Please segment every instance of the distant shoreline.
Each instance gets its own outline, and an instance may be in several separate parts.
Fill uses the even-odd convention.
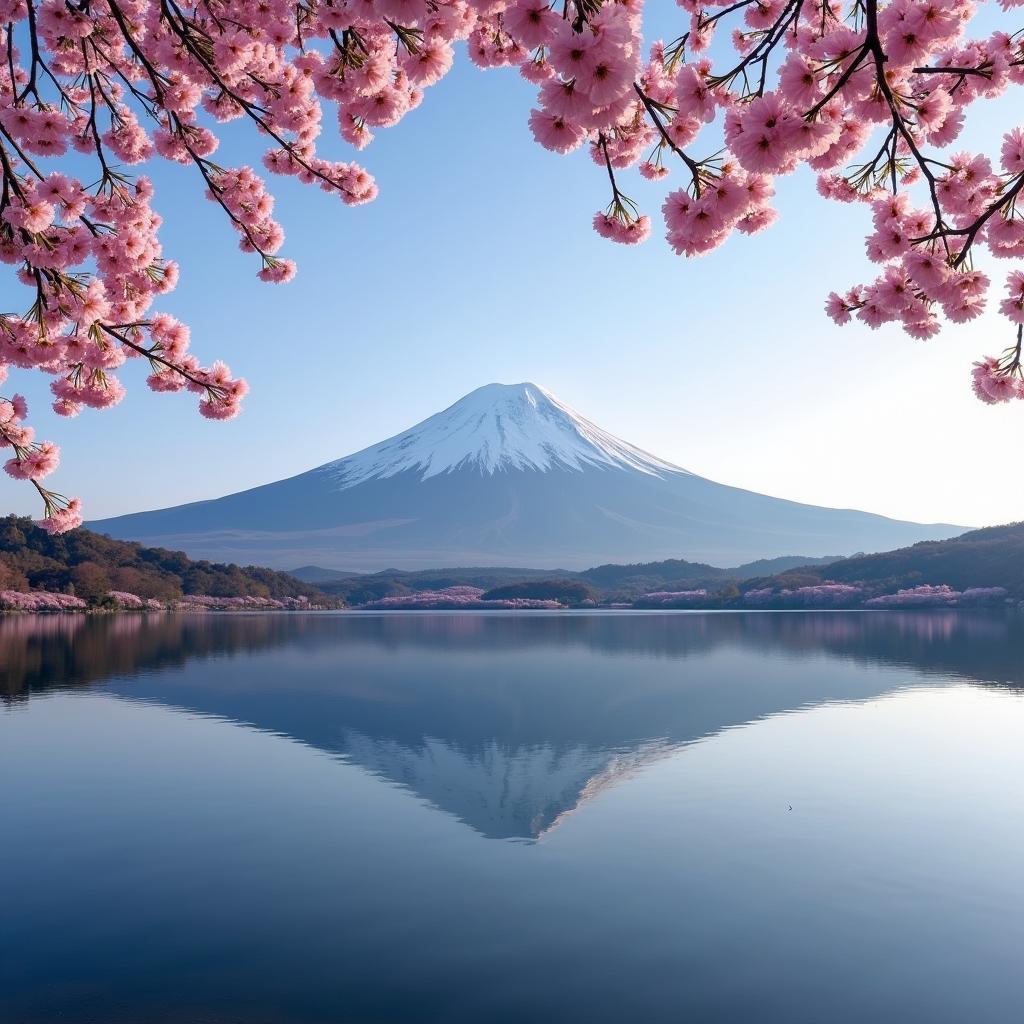
[[[40,616],[145,616],[195,616],[210,617],[324,615],[394,616],[399,615],[575,615],[719,615],[778,614],[925,613],[947,612],[968,613],[1024,613],[1024,604],[1009,603],[1004,605],[887,607],[857,607],[697,608],[666,608],[598,606],[586,608],[559,607],[535,608],[367,608],[245,609],[112,609],[108,608],[23,610],[19,609],[0,609],[0,619]]]

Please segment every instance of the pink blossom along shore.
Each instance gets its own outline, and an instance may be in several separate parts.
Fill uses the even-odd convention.
[[[1006,605],[1010,594],[1004,587],[975,587],[958,591],[947,585],[921,585],[916,587],[900,589],[893,593],[879,593],[862,585],[825,582],[821,584],[794,588],[755,587],[744,592],[710,594],[707,590],[661,591],[645,594],[634,603],[635,607],[656,608],[738,608],[821,609],[840,608],[973,607]]]
[[[753,606],[787,605],[820,608],[862,606],[868,608],[913,607],[971,607],[1006,604],[1009,592],[1003,587],[968,588],[962,591],[955,590],[947,585],[922,585],[912,588],[901,589],[894,593],[873,596],[862,586],[831,583],[786,590],[759,589],[747,591],[743,596],[744,603]]]
[[[53,611],[84,611],[88,609],[135,611],[263,611],[308,610],[317,607],[304,597],[275,599],[255,596],[217,597],[202,595],[189,595],[171,602],[164,602],[121,591],[110,591],[102,601],[91,605],[80,597],[62,593],[41,591],[25,592],[6,590],[0,592],[0,611],[48,612]]]
[[[790,590],[762,588],[731,595],[712,595],[706,590],[648,592],[630,605],[613,605],[644,609],[741,610],[745,608],[810,609],[952,608],[993,607],[1008,604],[1008,591],[1001,587],[969,588],[959,592],[946,585],[925,585],[872,596],[861,586],[829,583]],[[104,599],[91,605],[75,595],[44,591],[24,592],[0,590],[0,612],[83,612],[87,610],[207,612],[256,611],[304,611],[324,609],[305,597],[276,599],[250,596],[222,597],[191,595],[166,603],[125,592],[111,591]],[[421,610],[559,610],[567,607],[557,600],[524,598],[484,599],[484,589],[465,585],[385,597],[356,606],[356,610],[384,611]]]
[[[220,597],[201,595],[187,595],[172,602],[163,602],[122,591],[111,591],[102,600],[91,605],[80,597],[62,593],[41,591],[25,592],[0,590],[0,611],[84,611],[90,608],[127,611],[292,611],[317,610],[323,607],[304,597],[278,599],[254,596]],[[435,591],[425,591],[373,601],[360,607],[367,609],[559,609],[565,607],[557,601],[524,599],[483,600],[484,589],[466,586],[457,586]]]
[[[384,610],[475,609],[479,610],[496,609],[560,609],[565,606],[556,600],[519,598],[511,599],[483,599],[484,589],[471,586],[454,586],[436,590],[422,591],[410,594],[390,596],[369,602],[359,607],[369,610]]]

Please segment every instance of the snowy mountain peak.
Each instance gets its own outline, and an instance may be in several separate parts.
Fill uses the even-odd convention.
[[[519,470],[547,471],[556,468],[579,470],[590,467],[621,469],[659,477],[669,474],[686,474],[685,470],[659,459],[602,430],[538,385],[527,382],[511,385],[491,383],[473,391],[448,408],[394,437],[321,468],[336,477],[343,490],[371,479],[387,478],[406,471],[418,472],[421,479],[467,469],[490,475],[500,471]]]

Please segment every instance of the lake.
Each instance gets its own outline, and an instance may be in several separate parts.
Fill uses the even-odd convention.
[[[522,613],[0,617],[0,1021],[135,1024],[451,1022],[730,1022],[955,1024],[1020,1020],[1024,986],[1024,613]]]

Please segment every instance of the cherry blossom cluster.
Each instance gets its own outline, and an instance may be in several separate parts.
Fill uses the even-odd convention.
[[[313,607],[305,596],[275,599],[255,596],[220,597],[202,595],[188,595],[174,602],[166,603],[150,598],[144,598],[129,592],[111,591],[105,596],[122,610],[158,611],[162,610],[194,612],[219,611],[254,611],[307,610]],[[52,611],[81,611],[88,607],[86,600],[68,594],[40,591],[25,592],[5,590],[0,592],[0,609],[4,610],[33,612]]]
[[[811,585],[790,589],[784,588],[777,591],[770,587],[764,588],[756,588],[746,591],[743,596],[744,603],[757,606],[773,604],[787,607],[796,605],[821,608],[842,607],[859,604],[866,596],[863,586],[826,581],[820,584]]]
[[[784,595],[788,601],[815,607],[841,606],[859,602],[864,596],[863,588],[859,586],[829,582],[825,582],[821,584],[799,587]]]
[[[306,596],[278,598],[278,599],[248,595],[227,597],[219,597],[204,595],[187,595],[169,606],[172,610],[185,611],[233,611],[284,610],[307,610],[313,607]]]
[[[659,607],[683,607],[707,603],[709,595],[707,589],[696,589],[681,591],[660,591],[644,594],[635,604],[640,606]]]
[[[133,593],[122,591],[109,591],[107,597],[123,610],[137,610],[158,611],[163,609],[164,605],[158,600],[151,598],[143,598]]]
[[[9,590],[0,591],[0,609],[15,611],[35,612],[66,611],[82,611],[88,606],[83,599],[68,594],[39,591],[27,593]]]
[[[483,599],[485,590],[470,586],[454,586],[446,588],[417,592],[404,595],[395,595],[374,600],[360,606],[365,609],[380,610],[463,610],[518,609],[553,610],[565,607],[557,601],[545,599],[514,598],[508,599]]]
[[[42,524],[55,533],[81,524],[80,505],[77,499],[66,499],[42,486],[39,482],[53,471],[59,463],[59,449],[49,441],[34,441],[34,430],[22,422],[27,414],[27,404],[23,396],[16,394],[9,398],[0,397],[0,449],[10,449],[14,455],[3,463],[6,473],[15,479],[31,481],[43,499],[47,517]]]
[[[981,315],[992,283],[973,263],[978,251],[1003,260],[1024,257],[1024,212],[1015,202],[1024,186],[1024,129],[1017,126],[1001,137],[998,155],[943,151],[957,142],[970,106],[1024,83],[1024,32],[1010,28],[972,38],[967,34],[981,3],[958,0],[676,0],[690,18],[686,31],[671,44],[655,43],[643,64],[636,59],[641,46],[638,2],[570,6],[562,14],[537,0],[525,0],[493,17],[495,41],[504,27],[509,44],[488,49],[478,63],[520,63],[523,75],[541,86],[529,123],[539,143],[561,154],[586,144],[607,170],[613,200],[593,218],[600,235],[625,243],[641,242],[651,231],[650,220],[623,191],[615,172],[634,164],[645,178],[661,179],[676,165],[685,183],[668,194],[662,208],[668,242],[679,255],[698,256],[720,247],[737,230],[751,235],[774,223],[774,179],[805,167],[817,174],[820,195],[839,202],[863,202],[872,213],[866,256],[880,268],[875,281],[829,297],[826,307],[835,322],[898,323],[913,337],[928,338],[939,332],[943,320],[960,324]],[[981,361],[974,368],[975,391],[988,403],[1024,396],[1020,327],[1024,319],[1024,276],[1013,271],[1000,310],[1016,326],[1016,341],[1000,356]],[[702,135],[710,135],[706,156],[696,149]],[[1001,0],[1004,11],[1020,5],[1020,0]],[[714,42],[729,23],[732,38]]]
[[[125,393],[118,373],[131,358],[147,364],[151,390],[192,392],[208,419],[237,415],[247,386],[222,363],[204,364],[188,350],[188,329],[152,307],[177,284],[178,266],[162,252],[152,184],[128,170],[157,157],[189,166],[267,282],[288,282],[297,268],[280,253],[285,238],[262,172],[290,176],[356,206],[375,198],[372,176],[356,163],[326,159],[317,148],[327,110],[344,140],[361,150],[379,129],[397,124],[449,70],[460,43],[480,68],[515,66],[538,91],[528,124],[539,144],[560,154],[584,147],[608,177],[611,202],[592,219],[598,234],[625,245],[645,241],[653,224],[621,187],[628,167],[651,181],[682,173],[661,207],[667,240],[676,253],[691,257],[715,250],[735,232],[756,234],[773,223],[775,179],[805,166],[817,174],[819,193],[838,202],[863,202],[872,215],[866,256],[879,267],[876,280],[829,297],[827,309],[837,322],[896,323],[920,339],[981,314],[992,285],[974,256],[1014,260],[1024,256],[1024,128],[1007,130],[993,153],[951,152],[972,105],[1024,83],[1024,34],[1011,26],[971,36],[979,0],[677,0],[688,23],[678,40],[644,44],[639,0],[175,0],[0,0],[6,59],[0,62],[0,255],[28,291],[22,310],[0,314],[0,383],[10,367],[51,376],[54,409],[64,417],[117,404]],[[999,308],[1017,330],[1009,349],[974,365],[975,391],[988,403],[1024,396],[1020,338],[1024,320],[1024,276],[1014,270]],[[43,496],[47,529],[66,530],[80,521],[79,505],[38,483],[57,461],[58,449],[17,434],[28,429],[21,414],[12,423],[13,475],[32,481]],[[217,124],[245,120],[266,144],[262,169],[217,164]],[[1007,13],[1022,0],[1000,0]]]
[[[951,606],[958,603],[961,593],[946,585],[921,585],[914,588],[901,589],[894,594],[878,596],[864,603],[869,607],[934,607]]]
[[[860,606],[875,608],[926,607],[946,607],[1003,604],[1008,596],[1008,591],[1001,587],[977,587],[958,591],[947,585],[922,585],[868,598],[867,594],[871,592],[865,585],[825,582],[820,584],[776,591],[772,587],[750,589],[743,596],[744,603],[756,606],[790,607],[797,605],[818,608]]]
[[[248,166],[224,167],[215,162],[217,124],[246,118],[266,141],[264,170],[316,185],[351,206],[367,202],[377,195],[372,177],[357,164],[323,159],[317,151],[325,100],[336,107],[341,135],[360,148],[371,140],[370,128],[393,124],[422,100],[422,88],[438,80],[451,66],[454,42],[468,38],[477,23],[477,12],[466,3],[333,0],[40,0],[0,0],[5,52],[0,69],[0,257],[29,292],[21,311],[0,313],[0,384],[11,367],[50,375],[54,410],[63,417],[115,405],[126,393],[118,372],[130,358],[148,363],[147,384],[154,391],[191,391],[207,419],[226,419],[236,415],[248,387],[222,363],[205,364],[190,353],[188,328],[152,308],[177,282],[178,266],[161,251],[151,183],[127,171],[157,157],[193,167],[208,199],[219,207],[247,253],[256,254],[260,279],[279,284],[295,275],[295,263],[279,255],[285,232],[273,217],[274,201],[260,173]],[[39,481],[58,464],[57,446],[33,440],[22,403],[17,416],[5,415],[0,442],[15,452],[5,469],[14,477],[31,481],[44,498],[44,527],[58,533],[81,523],[80,503],[45,488]]]

